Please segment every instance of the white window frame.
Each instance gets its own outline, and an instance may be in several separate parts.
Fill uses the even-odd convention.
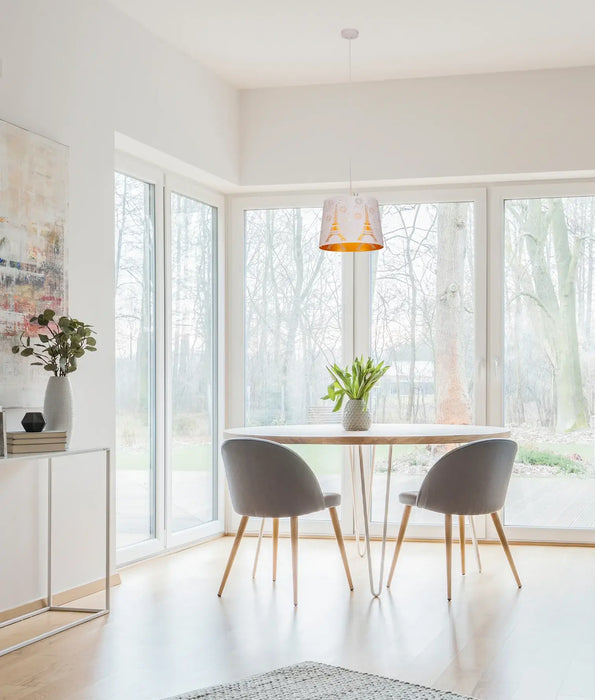
[[[244,423],[244,211],[252,209],[269,209],[306,207],[321,208],[327,192],[305,193],[263,194],[231,197],[230,229],[228,242],[227,281],[228,317],[227,385],[228,427],[242,427]],[[484,422],[486,415],[486,293],[486,189],[482,187],[454,187],[450,188],[402,189],[364,192],[377,198],[380,204],[395,204],[469,201],[474,203],[475,243],[475,342],[476,346],[475,393],[475,413],[477,422]],[[343,284],[344,332],[343,345],[344,361],[348,361],[353,355],[368,354],[370,310],[369,285],[369,253],[343,253]],[[348,453],[345,449],[342,476],[342,498],[341,521],[344,533],[348,536],[354,533],[353,500]],[[433,525],[411,525],[408,530],[408,536],[420,538],[441,538],[443,529]],[[305,519],[299,524],[303,534],[332,534],[330,523]],[[227,500],[226,532],[236,531],[239,521]],[[381,535],[381,524],[373,521],[370,534]],[[484,522],[477,519],[478,536],[482,538],[485,534]],[[257,532],[259,526],[255,519],[250,519],[248,532]],[[389,524],[389,536],[396,536],[398,524]]]
[[[519,183],[493,186],[488,189],[489,234],[488,245],[488,320],[488,354],[487,358],[488,376],[487,416],[489,424],[504,425],[504,379],[503,375],[504,333],[504,238],[505,217],[504,208],[506,200],[557,197],[595,196],[595,182],[583,180],[565,181]],[[505,527],[508,539],[515,541],[591,544],[595,544],[595,529],[564,529],[560,528],[519,526],[506,524]],[[490,519],[487,523],[487,538],[497,539],[497,533]]]
[[[217,233],[213,273],[215,313],[217,326],[215,337],[214,360],[216,367],[217,386],[216,431],[214,438],[219,446],[225,421],[225,312],[225,251],[226,247],[225,226],[226,201],[223,196],[197,183],[122,152],[116,152],[114,170],[155,186],[155,413],[153,417],[155,428],[155,538],[116,549],[116,565],[120,566],[223,534],[225,523],[225,484],[219,451],[214,465],[217,495],[215,518],[209,523],[175,533],[171,533],[171,474],[169,453],[171,421],[168,408],[170,404],[169,369],[171,365],[170,331],[171,273],[168,263],[170,259],[170,197],[173,192],[196,199],[217,209]]]

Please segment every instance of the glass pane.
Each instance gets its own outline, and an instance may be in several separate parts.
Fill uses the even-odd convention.
[[[171,326],[171,387],[172,409],[171,476],[171,530],[175,532],[197,526],[216,518],[215,505],[214,436],[216,409],[216,385],[214,331],[216,327],[213,263],[215,252],[217,209],[181,194],[171,193],[171,265],[172,289]]]
[[[593,416],[595,412],[595,337],[593,328],[595,248],[595,197],[571,197],[515,200],[505,202],[505,419],[520,446],[505,508],[505,522],[512,525],[564,528],[595,528],[595,474]]]
[[[116,299],[115,307],[116,327],[116,462],[117,546],[122,547],[155,537],[155,462],[154,439],[154,359],[155,335],[154,235],[155,229],[154,186],[129,176],[115,173]]]
[[[321,209],[304,208],[296,209],[252,210],[245,213],[245,425],[296,424],[327,422],[340,419],[337,414],[332,414],[332,404],[321,400],[330,381],[325,365],[342,361],[342,308],[341,255],[321,251],[318,247],[320,229]],[[330,446],[305,446],[299,450],[319,477],[323,490],[341,492],[342,449]]]
[[[392,366],[372,394],[372,407],[375,423],[441,423],[468,424],[473,422],[474,312],[474,229],[473,204],[469,202],[386,205],[381,209],[386,248],[371,254],[371,356]],[[393,451],[393,464],[396,468],[391,481],[391,520],[400,519],[402,508],[398,502],[398,492],[417,489],[432,463],[450,446],[417,447],[396,446]],[[376,449],[376,469],[372,514],[374,519],[382,519],[383,513],[388,447]],[[415,508],[411,521],[438,522],[439,517]]]

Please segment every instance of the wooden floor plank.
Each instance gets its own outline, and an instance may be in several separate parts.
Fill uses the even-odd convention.
[[[215,595],[233,539],[226,538],[123,570],[121,586],[113,590],[113,614],[0,658],[0,698],[8,700],[153,700],[306,660],[330,663],[468,694],[487,700],[517,700],[579,698],[595,699],[592,659],[595,655],[595,597],[591,588],[595,579],[595,553],[592,549],[511,546],[524,586],[518,591],[500,546],[483,546],[484,574],[471,570],[464,578],[454,569],[451,604],[446,603],[443,543],[404,543],[391,589],[375,601],[369,594],[366,562],[357,556],[354,541],[346,544],[355,586],[353,594],[347,590],[342,563],[334,540],[300,540],[300,604],[296,610],[292,603],[291,555],[288,539],[280,540],[277,584],[270,582],[271,558],[270,540],[264,540],[257,580],[250,579],[256,539],[248,539],[240,551],[221,600]],[[380,543],[372,543],[375,558],[379,556]]]

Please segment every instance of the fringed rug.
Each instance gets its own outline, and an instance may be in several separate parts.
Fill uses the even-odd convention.
[[[238,681],[178,695],[167,700],[358,700],[473,700],[455,693],[433,689],[379,676],[314,662],[304,662]]]

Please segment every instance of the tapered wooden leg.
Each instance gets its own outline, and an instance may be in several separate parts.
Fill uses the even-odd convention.
[[[263,531],[265,522],[265,518],[262,518],[257,545],[254,562],[253,567],[252,578],[255,579],[260,551],[263,534]]]
[[[461,563],[461,571],[464,576],[466,572],[465,563],[465,516],[459,515],[459,535],[460,541]]]
[[[272,579],[275,583],[277,574],[277,560],[278,548],[279,526],[279,518],[273,518],[273,527],[272,531],[273,545],[273,575]]]
[[[448,601],[451,601],[451,583],[452,561],[452,515],[446,513],[445,518],[445,531],[446,553],[447,588],[447,597]]]
[[[293,593],[294,605],[297,606],[298,602],[298,526],[298,516],[290,517],[291,542],[292,554],[293,589]]]
[[[473,544],[475,551],[478,568],[479,573],[482,573],[482,567],[480,554],[478,544],[474,520],[474,516],[470,515],[468,516],[471,529],[471,535]]]
[[[394,573],[398,557],[403,540],[410,515],[411,514],[412,506],[406,504],[403,514],[398,535],[391,566],[387,583],[387,587],[390,587]]]
[[[491,516],[508,561],[518,587],[521,588],[522,586],[510,549],[506,537],[499,517],[497,512],[493,512]]]
[[[218,592],[218,596],[221,597],[224,588],[231,569],[240,544],[240,542],[245,531],[248,520],[248,516],[242,516],[238,529],[231,551]]]
[[[329,511],[335,534],[338,544],[348,582],[349,588],[352,592],[354,588],[351,576],[343,539],[342,533],[338,516],[337,511],[335,507],[330,507]]]

